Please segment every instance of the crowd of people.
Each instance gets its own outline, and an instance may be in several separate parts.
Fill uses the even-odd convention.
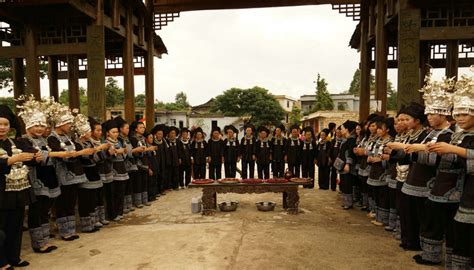
[[[436,265],[441,263],[444,250],[446,269],[471,269],[474,265],[474,186],[472,177],[474,169],[474,85],[472,77],[462,76],[456,83],[452,80],[433,81],[429,75],[422,90],[425,106],[415,103],[403,107],[394,118],[373,114],[361,123],[348,120],[338,127],[332,123],[316,135],[311,127],[301,128],[295,124],[287,129],[282,124],[275,127],[244,125],[242,139],[238,137],[239,130],[235,126],[212,127],[209,136],[199,127],[177,129],[160,124],[147,130],[143,122],[128,123],[119,116],[101,123],[50,99],[37,100],[32,97],[23,97],[18,115],[26,132],[22,136],[19,118],[5,104],[0,106],[0,269],[8,269],[30,265],[20,255],[25,209],[28,205],[27,223],[33,251],[37,253],[51,253],[59,247],[50,244],[52,216],[60,239],[70,242],[79,239],[78,232],[93,233],[112,222],[120,222],[126,214],[149,205],[158,198],[173,190],[186,189],[192,179],[209,179],[234,178],[253,179],[256,171],[259,179],[298,177],[312,179],[304,188],[314,188],[314,179],[316,174],[319,189],[336,191],[337,184],[342,195],[342,209],[349,210],[356,206],[365,211],[373,224],[393,233],[403,249],[422,251],[412,259],[419,264]]]

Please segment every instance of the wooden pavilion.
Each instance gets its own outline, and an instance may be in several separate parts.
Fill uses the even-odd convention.
[[[134,119],[134,75],[145,75],[146,113],[147,124],[153,125],[154,115],[154,98],[153,59],[167,52],[165,45],[156,32],[187,11],[271,7],[330,4],[332,8],[359,22],[350,41],[350,46],[360,51],[361,86],[360,97],[360,119],[365,118],[369,113],[370,83],[370,71],[375,68],[376,86],[375,95],[380,104],[379,112],[385,115],[387,96],[387,68],[398,68],[398,107],[413,101],[420,101],[418,90],[428,69],[426,63],[435,68],[446,68],[446,76],[456,76],[459,67],[467,67],[474,64],[474,6],[471,0],[265,0],[108,0],[0,0],[0,21],[9,25],[0,27],[0,39],[4,47],[0,47],[0,58],[12,58],[14,73],[14,95],[29,94],[40,95],[39,61],[47,61],[51,96],[58,97],[58,79],[68,79],[71,107],[79,107],[79,78],[87,78],[88,114],[100,118],[105,118],[105,94],[104,89],[106,76],[124,76],[125,116],[129,121]]]

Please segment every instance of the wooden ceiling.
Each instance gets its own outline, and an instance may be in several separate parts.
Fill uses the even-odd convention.
[[[153,0],[155,13],[174,13],[186,11],[208,10],[229,9],[259,8],[270,7],[300,6],[305,5],[315,5],[332,4],[336,5],[345,4],[360,4],[360,0]]]

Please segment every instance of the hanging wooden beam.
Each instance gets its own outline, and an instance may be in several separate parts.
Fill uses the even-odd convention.
[[[33,95],[37,99],[41,99],[40,84],[40,77],[39,58],[37,52],[37,41],[36,32],[31,26],[27,26],[25,30],[25,37],[26,59],[26,76],[27,84],[25,94],[28,95]]]
[[[92,24],[87,27],[87,41],[88,45],[87,62],[87,89],[88,111],[89,116],[91,116],[99,120],[105,120],[105,42],[104,26]]]
[[[25,94],[25,80],[24,65],[23,58],[16,58],[12,60],[13,85],[14,97],[16,99]]]
[[[398,87],[397,104],[398,108],[411,102],[421,102],[421,97],[419,92],[418,92],[420,80],[420,34],[421,22],[420,9],[412,5],[410,0],[399,0],[399,8],[400,6],[398,24]]]
[[[59,99],[58,78],[58,62],[57,57],[53,56],[49,56],[51,57],[48,57],[48,73],[50,96],[54,98],[57,102]]]
[[[421,42],[420,45],[420,81],[419,86],[420,88],[424,86],[424,80],[426,76],[430,71],[430,67],[432,64],[430,60],[431,47],[429,42]]]
[[[447,42],[446,65],[445,75],[449,78],[454,77],[455,77],[456,80],[458,75],[459,59],[459,44],[457,40],[451,40]]]
[[[377,103],[377,112],[382,115],[386,115],[387,105],[387,74],[388,64],[387,57],[388,53],[387,32],[385,26],[385,11],[384,0],[377,0],[377,10],[376,33],[376,55],[375,59],[376,63],[375,77],[376,91],[375,96]]]
[[[72,109],[80,109],[79,76],[79,68],[78,57],[74,55],[68,55],[67,58],[68,80],[69,107]]]
[[[422,27],[420,30],[420,40],[438,40],[442,41],[449,40],[470,40],[474,39],[474,27],[470,26],[456,26],[454,27]]]
[[[133,57],[133,23],[132,18],[133,14],[133,10],[131,6],[127,9],[126,24],[126,38],[124,43],[123,52],[123,61],[124,83],[124,92],[125,100],[124,104],[125,114],[125,119],[130,122],[135,121],[135,113],[134,90]]]
[[[360,51],[360,90],[359,113],[359,120],[361,121],[366,120],[370,112],[370,76],[371,72],[370,63],[370,56],[371,50],[367,43],[368,41],[369,17],[368,19],[369,0],[363,0],[361,4],[361,28]]]

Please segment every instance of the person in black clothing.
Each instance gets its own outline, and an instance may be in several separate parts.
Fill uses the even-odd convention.
[[[149,167],[148,178],[148,201],[154,201],[157,199],[158,193],[158,181],[157,177],[158,171],[157,152],[158,148],[154,143],[154,136],[150,131],[149,133],[145,133],[145,136],[147,145],[153,146],[153,151],[149,152],[148,161]]]
[[[306,178],[310,178],[312,180],[312,184],[304,185],[305,188],[314,188],[315,165],[316,157],[316,144],[314,140],[315,137],[313,129],[310,127],[306,127],[303,131],[304,138],[302,149],[302,177]]]
[[[242,170],[242,179],[250,178],[254,178],[256,156],[255,155],[255,140],[254,135],[255,127],[250,124],[244,125],[245,135],[241,140],[240,145],[240,150]]]
[[[269,129],[264,126],[260,126],[258,129],[259,136],[256,142],[256,158],[258,177],[260,179],[269,179],[269,169],[271,158],[271,142],[268,138],[269,133],[270,133]]]
[[[181,146],[181,141],[176,138],[180,130],[176,127],[169,127],[168,133],[169,155],[170,160],[169,173],[168,175],[173,189],[178,191],[179,187],[179,167],[182,161],[180,156],[181,152],[180,150]]]
[[[286,154],[285,159],[288,165],[288,169],[291,173],[293,177],[300,177],[301,161],[301,155],[303,143],[299,138],[300,133],[300,129],[298,125],[294,125],[290,127],[291,134],[287,141],[287,145],[285,153]]]
[[[337,169],[341,179],[340,188],[343,195],[343,203],[344,201],[343,210],[353,209],[353,199],[352,195],[353,191],[353,182],[354,174],[351,172],[355,172],[355,155],[353,151],[354,147],[356,147],[355,129],[358,124],[357,122],[347,120],[341,127],[341,134],[344,138],[342,142],[340,150],[338,156],[334,162],[334,167]]]
[[[153,145],[157,147],[157,157],[156,155],[157,163],[157,170],[156,174],[157,180],[158,194],[163,195],[165,190],[168,189],[168,179],[167,175],[168,171],[169,150],[169,146],[167,142],[164,138],[165,131],[167,126],[160,124],[154,127],[151,131],[154,137]]]
[[[137,208],[142,208],[144,204],[148,206],[148,195],[144,194],[147,189],[147,182],[148,172],[147,145],[145,141],[144,135],[145,131],[145,125],[141,122],[135,121],[130,125],[130,129],[129,138],[133,148],[132,152],[136,160],[138,169],[138,173],[136,179],[132,180],[133,198],[133,205]]]
[[[337,169],[333,166],[332,166],[335,160],[339,154],[340,148],[342,141],[341,129],[342,128],[338,127],[335,132],[334,137],[331,141],[330,162],[331,169],[330,176],[330,186],[332,191],[336,191],[337,185],[337,174],[338,176]]]
[[[209,170],[209,178],[214,180],[221,179],[221,175],[223,158],[223,142],[221,138],[221,129],[216,126],[211,129],[211,137],[208,141],[208,148]]]
[[[42,158],[41,153],[33,154],[34,148],[28,149],[24,149],[20,153],[16,147],[15,140],[7,137],[11,127],[15,129],[18,136],[21,129],[18,121],[14,113],[5,105],[0,105],[0,231],[5,232],[3,244],[0,247],[0,266],[3,269],[14,269],[10,266],[28,266],[28,262],[20,259],[22,236],[22,230],[25,208],[25,206],[35,201],[34,195],[31,189],[27,175],[29,170],[23,171],[24,176],[20,183],[14,180],[10,180],[8,177],[13,169],[19,170],[20,162],[30,162],[34,166],[35,160],[39,162]],[[22,185],[16,185],[17,183]]]
[[[238,131],[233,125],[229,125],[224,127],[224,131],[227,136],[227,138],[223,141],[223,145],[224,149],[223,150],[224,162],[225,178],[236,178],[236,165],[239,160],[239,142],[237,137]]]
[[[207,151],[207,143],[204,139],[204,134],[202,129],[199,127],[193,131],[193,140],[190,147],[192,163],[193,165],[193,174],[194,172],[193,179],[202,179],[206,178]]]
[[[274,129],[274,135],[271,141],[272,148],[271,153],[272,151],[272,169],[273,177],[278,178],[282,178],[284,175],[285,162],[284,160],[286,149],[287,139],[283,136],[283,132],[285,132],[285,125],[281,124]]]
[[[179,182],[180,188],[184,188],[188,186],[191,180],[191,164],[190,141],[190,133],[188,129],[187,128],[183,128],[181,129],[180,138],[180,157],[181,159],[179,171]]]
[[[328,190],[329,188],[330,161],[331,142],[328,139],[329,129],[323,129],[320,133],[316,151],[317,155],[316,156],[316,160],[318,168],[318,181],[319,189]]]

